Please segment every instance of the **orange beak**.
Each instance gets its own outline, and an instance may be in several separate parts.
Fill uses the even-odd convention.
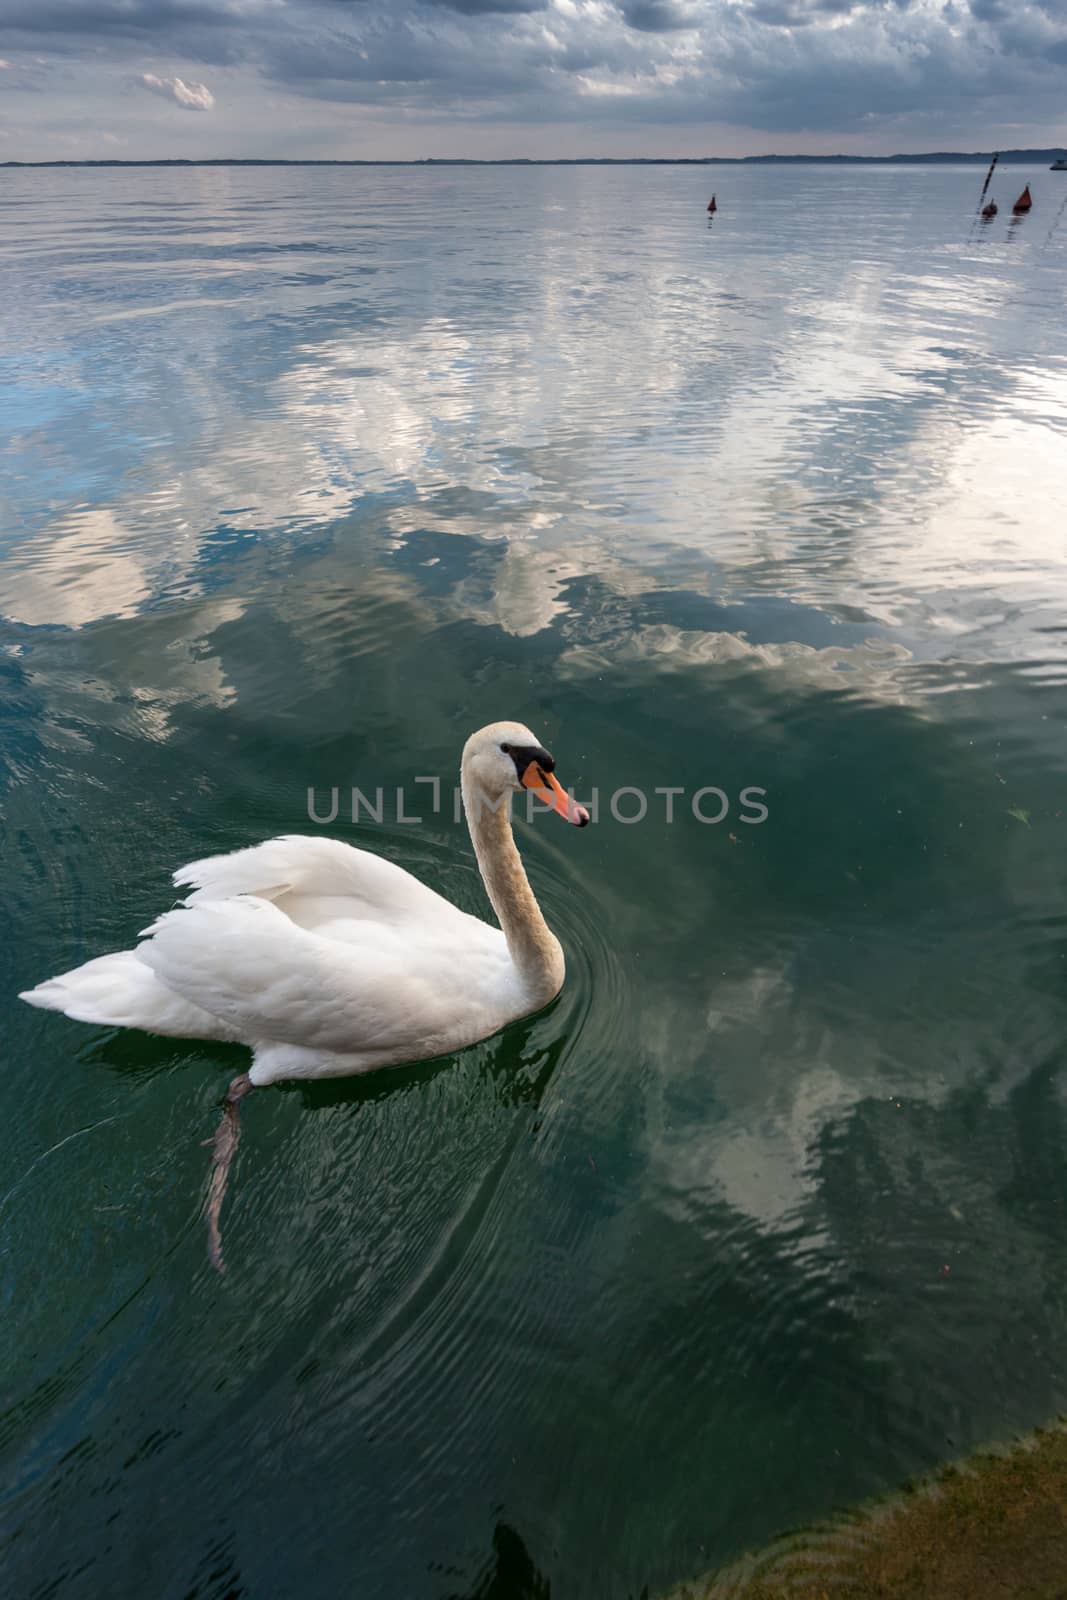
[[[589,812],[571,798],[551,773],[545,773],[536,761],[531,761],[522,774],[521,781],[524,787],[530,790],[566,820],[579,827],[584,827],[590,820]]]

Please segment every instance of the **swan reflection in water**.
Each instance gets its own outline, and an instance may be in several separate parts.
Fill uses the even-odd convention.
[[[492,1565],[475,1587],[464,1594],[451,1594],[446,1600],[551,1600],[551,1584],[537,1569],[520,1535],[506,1522],[498,1522],[494,1530],[492,1541],[493,1550]]]

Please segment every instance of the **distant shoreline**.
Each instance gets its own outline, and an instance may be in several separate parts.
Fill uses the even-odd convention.
[[[163,158],[147,160],[101,159],[26,161],[9,160],[0,163],[0,168],[34,169],[41,168],[248,167],[301,166],[364,167],[546,166],[723,165],[918,165],[987,163],[992,159],[993,151],[976,152],[935,152],[881,156],[831,155],[760,155],[740,157],[681,157],[471,158],[366,159],[354,158]],[[1067,147],[1051,147],[1043,149],[1018,149],[999,152],[999,163],[1019,164],[1046,163],[1067,157]]]

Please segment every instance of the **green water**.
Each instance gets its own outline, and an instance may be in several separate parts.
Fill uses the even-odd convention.
[[[1061,179],[1030,173],[1036,208],[1023,224],[974,225],[975,170],[697,169],[27,172],[5,177],[0,596],[4,1082],[0,1175],[3,1558],[6,1592],[29,1598],[354,1596],[370,1600],[633,1600],[1067,1404],[1067,1190],[1065,829],[1067,350]],[[398,860],[471,911],[486,910],[472,854],[449,795],[467,733],[499,716],[529,723],[580,800],[600,796],[596,827],[518,826],[532,881],[569,957],[566,990],[550,1010],[444,1062],[252,1095],[225,1224],[228,1276],[208,1267],[201,1214],[217,1106],[243,1051],[87,1027],[18,1005],[15,991],[132,939],[174,896],[168,874],[182,862],[316,824],[337,787],[336,834]],[[351,787],[384,791],[383,822],[351,821]],[[692,796],[716,787],[730,804],[721,823],[697,821]],[[762,823],[739,797],[764,789]]]

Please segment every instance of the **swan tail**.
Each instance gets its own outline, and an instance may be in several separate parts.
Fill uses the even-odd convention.
[[[130,950],[99,957],[24,992],[18,998],[37,1008],[59,1012],[74,1020],[101,1025],[131,1027],[169,1036],[214,1039],[235,1037],[226,1024],[173,992],[140,957],[139,952]]]

